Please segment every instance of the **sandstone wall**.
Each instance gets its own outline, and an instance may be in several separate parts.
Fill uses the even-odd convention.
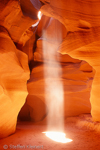
[[[48,116],[49,111],[49,107],[46,103],[45,95],[49,93],[45,93],[46,88],[44,74],[44,70],[45,64],[43,63],[49,63],[47,62],[52,61],[52,66],[48,66],[48,69],[51,70],[55,71],[61,69],[56,65],[55,64],[55,60],[59,62],[60,62],[62,72],[59,77],[59,79],[57,78],[54,79],[56,83],[56,81],[61,80],[63,85],[64,93],[64,117],[73,116],[75,116],[84,113],[90,113],[91,109],[90,99],[90,95],[91,87],[94,75],[94,72],[92,67],[86,62],[78,59],[74,59],[67,54],[61,55],[63,54],[58,54],[58,50],[63,50],[62,48],[60,49],[60,46],[63,40],[64,39],[65,39],[67,35],[67,31],[65,27],[60,22],[55,19],[49,17],[43,16],[38,26],[36,34],[38,35],[38,38],[36,42],[36,48],[34,54],[34,63],[30,78],[28,82],[28,89],[29,95],[27,98],[26,104],[25,104],[20,113],[19,119],[24,120],[22,119],[27,120],[27,119],[31,120],[35,122],[40,121],[46,116]],[[45,59],[44,60],[43,52],[44,54],[43,44],[45,44],[46,48],[47,55]],[[51,53],[50,51],[54,46],[55,48],[55,54],[51,59],[50,57]],[[25,113],[27,117],[25,119]]]
[[[99,68],[100,64],[99,60],[100,38],[99,34],[100,30],[100,8],[99,10],[100,2],[98,1],[91,0],[89,1],[85,0],[87,1],[78,0],[80,1],[71,0],[70,2],[65,0],[59,1],[59,2],[56,0],[55,1],[51,0],[48,4],[46,2],[45,4],[41,9],[42,12],[46,15],[50,17],[55,17],[53,18],[57,19],[64,24],[68,32],[68,34],[66,38],[62,43],[58,51],[63,54],[68,54],[74,58],[75,58],[87,61],[96,71],[95,77],[92,85],[91,96],[90,100],[92,108],[91,111],[92,116],[94,121],[100,121],[100,106],[99,83]]]
[[[27,89],[27,81],[29,78],[29,77],[28,58],[27,58],[26,54],[22,53],[21,51],[17,50],[12,40],[9,36],[8,32],[2,27],[0,27],[0,68],[0,138],[6,137],[7,136],[15,132],[17,119],[18,114],[22,106],[24,105],[27,94],[28,94]]]
[[[18,0],[6,0],[4,1],[0,1],[0,92],[0,138],[2,138],[7,136],[15,132],[18,114],[21,108],[24,104],[27,96],[28,95],[27,88],[27,81],[29,78],[30,70],[29,72],[28,61],[28,56],[24,53],[17,49],[20,44],[21,49],[25,44],[26,42],[32,35],[33,33],[30,29],[32,25],[33,24],[37,22],[37,20],[36,11],[31,3],[29,4],[31,5],[24,5],[24,9],[27,7],[30,11],[26,15],[24,10],[22,10],[23,3],[22,3]],[[30,17],[33,16],[33,18]]]

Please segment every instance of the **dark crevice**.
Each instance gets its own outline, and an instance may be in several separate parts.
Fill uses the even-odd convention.
[[[33,58],[29,63],[30,72],[31,72],[33,68],[37,66],[38,62],[36,64],[36,60],[35,62]],[[37,35],[35,35],[35,41],[33,47],[33,55],[36,50],[37,46],[37,41],[40,37]],[[40,62],[39,61],[39,63],[40,63]]]

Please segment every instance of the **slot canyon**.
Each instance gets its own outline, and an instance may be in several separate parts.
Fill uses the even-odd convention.
[[[0,150],[11,149],[22,150],[36,150],[40,149],[49,150],[100,150],[100,88],[100,37],[99,33],[100,29],[100,0],[22,0],[0,0],[0,92],[1,90],[0,99]]]

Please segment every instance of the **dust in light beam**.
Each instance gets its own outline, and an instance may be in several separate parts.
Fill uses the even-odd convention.
[[[48,114],[47,115],[47,130],[48,131],[44,132],[46,136],[54,141],[64,143],[71,142],[72,140],[68,138],[66,138],[66,134],[62,131],[64,131],[64,94],[63,83],[63,79],[61,78],[62,70],[61,64],[59,60],[59,56],[57,52],[57,48],[59,47],[59,41],[63,40],[62,39],[62,32],[56,30],[57,26],[56,22],[55,21],[53,25],[53,30],[57,31],[53,33],[52,29],[50,32],[44,29],[42,35],[42,40],[44,65],[44,72],[45,90],[45,99],[47,107]],[[47,26],[47,30],[50,26],[50,22],[51,24],[53,20],[54,21],[53,18],[51,18],[48,25]],[[40,16],[40,13],[39,14]]]

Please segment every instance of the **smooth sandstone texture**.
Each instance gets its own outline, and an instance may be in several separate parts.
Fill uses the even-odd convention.
[[[44,5],[41,9],[42,12],[46,15],[50,17],[53,17],[57,19],[64,24],[68,32],[68,34],[66,38],[62,43],[58,51],[62,54],[68,54],[74,58],[87,61],[95,70],[96,72],[92,86],[90,102],[91,102],[92,110],[91,108],[91,113],[94,121],[100,121],[100,94],[99,89],[100,83],[99,79],[100,75],[99,72],[100,60],[99,62],[100,56],[99,52],[100,46],[100,35],[99,37],[100,29],[100,8],[99,10],[100,2],[98,1],[93,1],[95,0],[88,1],[86,0],[85,2],[81,0],[78,1],[72,0],[69,2],[65,0],[59,1],[59,2],[56,0],[55,1],[51,0],[49,3]]]
[[[15,132],[16,128],[17,118],[19,112],[21,108],[24,104],[28,93],[27,90],[27,81],[29,78],[29,71],[30,73],[28,66],[28,58],[26,54],[18,50],[18,49],[22,50],[23,47],[33,34],[33,30],[31,26],[38,21],[37,15],[37,11],[33,6],[30,1],[27,1],[27,3],[22,3],[25,1],[21,0],[3,0],[5,1],[0,1],[0,68],[1,66],[0,73],[0,87],[1,91],[0,100],[0,138],[6,137],[7,136]],[[31,53],[31,56],[29,56],[29,61],[33,55]]]
[[[36,23],[38,20],[36,12],[37,12],[34,8],[32,4],[30,2],[29,4],[25,3],[24,3],[25,5],[23,6],[23,0],[19,1],[20,0],[9,0],[7,1],[0,1],[0,25],[4,26],[9,32],[14,42],[19,43],[24,45],[26,40],[27,40],[27,32],[26,32],[29,28],[30,26],[31,28],[32,24]],[[29,9],[31,11],[28,11]],[[25,11],[26,9],[27,11]]]
[[[17,50],[12,40],[6,30],[2,27],[0,27],[0,43],[1,41],[0,48],[0,138],[2,138],[7,136],[10,134],[14,133],[16,128],[17,116],[21,108],[25,102],[25,99],[28,93],[26,84],[29,77],[28,59],[26,55],[27,54],[22,53],[21,51]]]

